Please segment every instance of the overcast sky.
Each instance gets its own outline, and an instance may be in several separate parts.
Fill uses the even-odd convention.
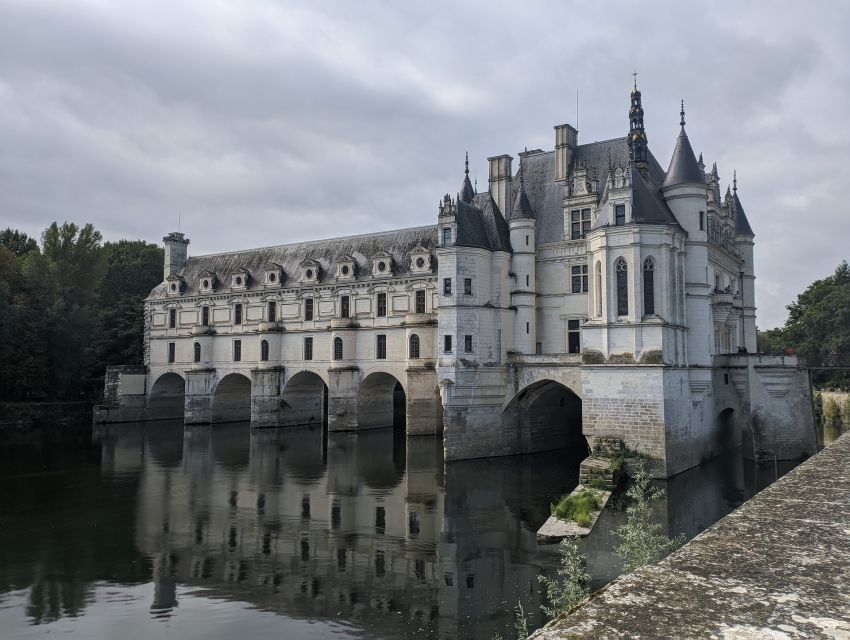
[[[761,329],[784,323],[786,305],[812,280],[828,274],[849,254],[850,216],[846,200],[850,177],[850,3],[840,2],[522,2],[424,2],[221,0],[68,0],[0,0],[0,227],[13,226],[36,236],[52,221],[93,222],[107,240],[138,237],[155,243],[179,225],[191,238],[190,253],[197,254],[434,223],[439,196],[459,190],[465,149],[481,191],[486,187],[486,156],[554,146],[553,124],[576,122],[576,91],[580,92],[580,143],[625,135],[633,68],[639,72],[650,148],[665,168],[678,130],[679,99],[685,98],[689,139],[709,164],[716,160],[724,187],[737,168],[740,196],[756,234],[757,303]]]

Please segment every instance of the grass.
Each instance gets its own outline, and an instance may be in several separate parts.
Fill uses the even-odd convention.
[[[593,513],[599,509],[600,505],[599,494],[594,490],[583,488],[580,492],[564,496],[557,504],[552,506],[552,514],[561,519],[573,521],[579,526],[586,527],[590,525]]]

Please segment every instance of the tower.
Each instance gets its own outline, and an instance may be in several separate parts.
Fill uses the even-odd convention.
[[[685,113],[683,102],[680,113],[680,131],[662,187],[662,192],[668,206],[687,233],[684,271],[685,295],[687,300],[685,321],[689,329],[687,351],[688,365],[710,365],[714,338],[710,309],[710,286],[708,280],[708,256],[706,210],[706,186],[704,173],[697,161],[685,130]]]
[[[645,178],[648,174],[648,143],[643,121],[644,113],[641,100],[641,93],[637,86],[635,76],[635,82],[634,87],[631,93],[631,104],[629,112],[630,128],[628,139],[630,157],[636,167]]]
[[[513,252],[511,260],[511,272],[515,274],[516,279],[511,295],[511,306],[516,309],[514,328],[514,350],[524,354],[534,354],[536,350],[537,335],[536,318],[536,218],[524,189],[524,181],[521,163],[519,174],[520,186],[509,216],[510,241]]]
[[[736,171],[733,175],[733,193],[732,198],[735,227],[735,244],[744,261],[741,273],[742,319],[742,335],[738,342],[750,353],[757,351],[756,330],[756,311],[754,293],[755,274],[754,269],[754,234],[738,195]]]

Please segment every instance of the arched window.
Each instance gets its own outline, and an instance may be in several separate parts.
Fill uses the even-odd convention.
[[[418,359],[420,356],[420,340],[417,334],[411,334],[409,341],[409,358],[414,359]]]
[[[654,270],[655,266],[652,258],[646,258],[643,264],[643,287],[644,309],[644,315],[651,315],[655,314],[654,275]]]
[[[193,348],[194,358],[194,362],[197,363],[201,361],[201,346],[199,342],[194,342]]]
[[[628,269],[627,264],[624,258],[620,257],[615,261],[616,281],[617,305],[617,316],[628,316]]]
[[[334,360],[343,360],[343,340],[339,337],[335,337],[333,343],[333,356]]]
[[[596,316],[601,318],[602,314],[602,275],[601,262],[597,260],[595,268],[595,290],[596,312]]]
[[[261,361],[269,361],[269,344],[267,340],[263,339],[260,346],[261,348]]]

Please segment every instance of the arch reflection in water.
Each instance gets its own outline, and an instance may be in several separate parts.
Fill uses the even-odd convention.
[[[187,428],[182,444],[172,438],[156,445],[158,455],[142,456],[136,543],[142,552],[152,557],[156,587],[152,611],[161,617],[177,604],[177,582],[202,587],[224,598],[249,602],[295,617],[344,617],[385,637],[402,637],[411,631],[411,619],[428,628],[431,634],[453,638],[463,620],[473,625],[483,611],[470,594],[492,604],[484,615],[499,614],[492,586],[512,592],[503,596],[514,600],[521,581],[523,593],[536,592],[537,565],[517,558],[535,549],[534,529],[522,522],[522,491],[517,483],[513,508],[506,508],[505,495],[513,481],[509,464],[452,464],[449,473],[462,489],[446,507],[441,441],[429,437],[408,439],[387,429],[325,435],[321,429],[249,429],[244,425]],[[172,464],[181,445],[182,465]],[[486,543],[477,533],[488,531]]]

